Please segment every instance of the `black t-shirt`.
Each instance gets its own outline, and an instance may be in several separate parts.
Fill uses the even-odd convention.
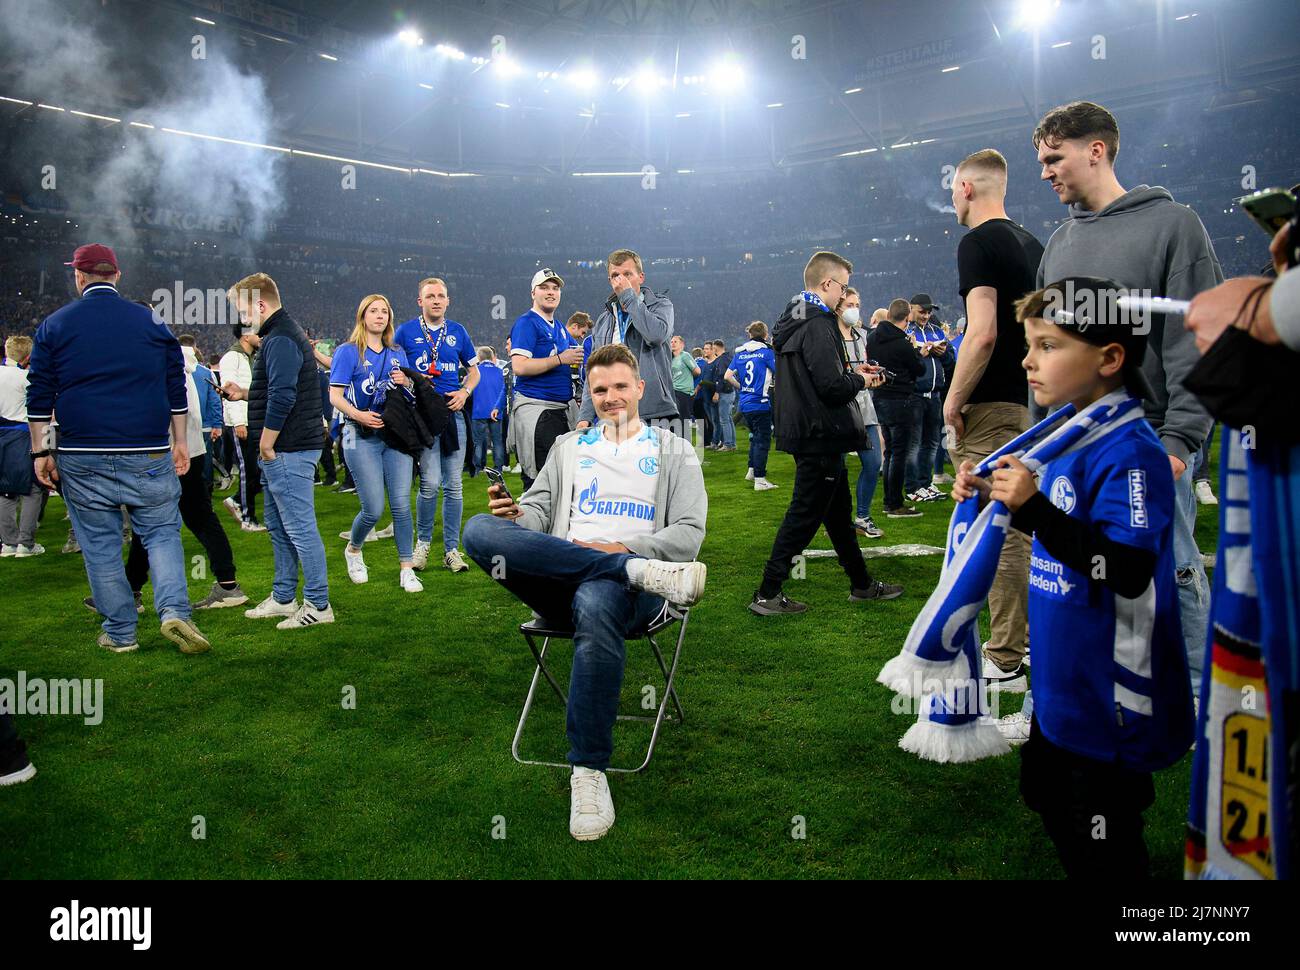
[[[1025,355],[1024,328],[1015,319],[1014,302],[1035,289],[1036,273],[1044,251],[1042,244],[1024,228],[1008,219],[997,218],[988,220],[969,232],[958,244],[959,291],[964,300],[974,287],[991,286],[997,291],[997,337],[991,357],[982,376],[967,403],[1005,402],[1023,404],[1028,402],[1027,378],[1021,363]]]

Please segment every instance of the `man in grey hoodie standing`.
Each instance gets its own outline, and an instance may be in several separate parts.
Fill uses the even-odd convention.
[[[1223,282],[1223,274],[1204,225],[1191,209],[1175,202],[1167,189],[1142,184],[1126,191],[1115,176],[1114,165],[1119,146],[1119,129],[1113,114],[1098,104],[1080,101],[1051,109],[1032,133],[1043,180],[1048,181],[1062,203],[1068,205],[1070,218],[1052,234],[1037,272],[1037,284],[1078,274],[1113,279],[1138,295],[1187,300]],[[1179,511],[1174,522],[1174,552],[1183,631],[1193,686],[1199,688],[1205,647],[1209,597],[1208,581],[1194,537],[1196,503],[1192,493],[1193,461],[1213,421],[1182,381],[1199,359],[1193,336],[1176,319],[1153,314],[1143,369],[1156,398],[1146,402],[1146,416],[1169,453]]]
[[[652,424],[678,420],[678,408],[672,381],[670,340],[674,330],[674,309],[667,297],[656,294],[644,284],[645,278],[641,257],[633,250],[621,249],[608,255],[607,266],[612,292],[592,331],[592,350],[611,344],[624,344],[638,361],[641,379],[646,383],[640,410],[641,418]],[[589,389],[584,386],[577,427],[581,429],[592,426],[596,416]]]

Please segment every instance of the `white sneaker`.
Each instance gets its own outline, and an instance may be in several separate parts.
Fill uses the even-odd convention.
[[[745,480],[749,481],[753,481],[755,477],[753,468],[749,467],[745,476]]]
[[[1010,745],[1015,746],[1025,743],[1030,735],[1031,719],[1022,712],[1017,712],[1000,718],[996,723],[998,729],[1002,736]]]
[[[399,585],[405,592],[412,593],[423,592],[423,586],[420,580],[416,575],[414,569],[409,569],[403,568],[399,570]]]
[[[222,502],[222,505],[231,516],[242,526],[244,521],[242,512],[234,496],[225,498]]]
[[[453,574],[469,570],[469,566],[458,549],[452,549],[445,554],[444,559],[444,564]]]
[[[419,540],[417,540],[413,552],[412,562],[414,570],[424,570],[427,566],[429,552],[431,543]]]
[[[936,485],[943,484],[954,484],[954,480],[953,476],[945,472],[943,473],[939,473],[932,476],[932,484]]]
[[[394,527],[391,521],[388,526],[374,533],[376,539],[391,539],[394,535]]]
[[[1011,693],[1024,693],[1027,688],[1027,680],[1022,666],[1018,666],[1014,671],[1003,671],[985,655],[983,661],[982,678],[987,682],[989,691],[997,691]]]
[[[354,584],[363,584],[368,582],[368,571],[364,562],[363,553],[359,551],[354,553],[350,551],[350,544],[344,548],[344,556],[349,578]]]
[[[241,525],[242,531],[253,532],[268,532],[268,527],[261,523],[244,520]]]
[[[17,558],[25,558],[45,554],[46,550],[40,543],[35,543],[31,546],[19,545],[13,555]]]
[[[1194,490],[1195,496],[1199,504],[1206,505],[1218,505],[1218,498],[1213,494],[1209,480],[1200,480],[1195,483]]]
[[[649,593],[660,596],[671,603],[689,607],[698,602],[704,590],[707,576],[707,567],[701,562],[678,563],[655,560],[647,560],[638,580],[630,582],[632,586]]]
[[[372,528],[363,541],[366,543],[377,541],[379,537],[374,528]],[[351,529],[339,532],[339,538],[351,541]]]
[[[294,615],[276,624],[276,629],[294,629],[334,622],[335,618],[331,604],[323,610],[319,610],[309,602],[305,600]]]
[[[754,491],[760,491],[769,490],[777,488],[778,486],[764,478],[754,478]]]
[[[15,557],[17,550],[17,546],[15,545],[4,544],[0,546],[0,558],[4,558]]]
[[[518,462],[508,469],[509,472],[515,474],[521,474],[521,466]]]
[[[296,598],[288,603],[280,603],[275,600],[274,595],[271,595],[255,607],[244,612],[245,617],[255,619],[292,616],[298,611],[299,605]]]
[[[570,834],[579,841],[590,841],[598,839],[608,832],[615,822],[615,812],[605,772],[583,767],[574,767],[571,776]]]

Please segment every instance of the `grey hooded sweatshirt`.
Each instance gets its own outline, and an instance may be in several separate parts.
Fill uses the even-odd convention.
[[[1113,279],[1126,288],[1147,295],[1186,300],[1223,282],[1224,276],[1204,226],[1191,208],[1175,202],[1167,189],[1140,184],[1097,213],[1070,205],[1070,219],[1054,232],[1044,252],[1037,274],[1037,287],[1067,276],[1083,275]],[[1193,335],[1182,326],[1182,318],[1153,315],[1143,369],[1155,392],[1156,402],[1146,402],[1146,415],[1168,452],[1188,465],[1209,432],[1213,420],[1182,382],[1199,358]]]

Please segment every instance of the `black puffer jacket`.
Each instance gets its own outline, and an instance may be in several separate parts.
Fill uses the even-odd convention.
[[[421,452],[435,443],[450,419],[452,414],[442,395],[438,393],[425,375],[408,368],[402,368],[402,372],[411,380],[416,399],[413,406],[404,392],[395,388],[387,394],[382,415],[384,425],[378,432],[385,445],[418,459]]]
[[[792,301],[774,327],[772,344],[777,358],[773,398],[773,420],[778,449],[793,454],[839,454],[863,450],[869,446],[863,420],[855,398],[865,386],[865,377],[849,371],[843,341],[835,316],[798,298]]]

